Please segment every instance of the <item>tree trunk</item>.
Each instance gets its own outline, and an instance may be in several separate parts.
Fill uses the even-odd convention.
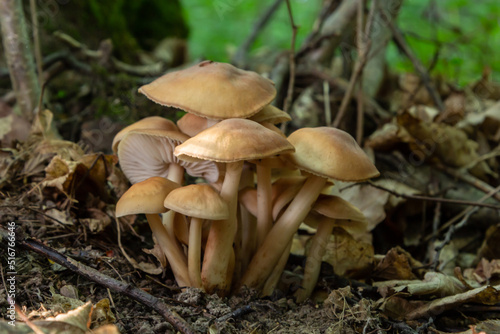
[[[4,50],[9,70],[12,86],[15,92],[18,105],[23,116],[30,120],[32,120],[35,107],[39,98],[40,89],[35,70],[33,55],[29,38],[21,0],[0,0],[0,16],[1,30]]]

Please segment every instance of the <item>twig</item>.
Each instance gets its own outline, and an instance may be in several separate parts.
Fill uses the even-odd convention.
[[[366,181],[366,183],[374,187],[385,191],[395,196],[407,199],[411,199],[429,201],[441,203],[445,203],[461,205],[465,205],[477,207],[483,207],[492,209],[496,210],[500,210],[500,206],[498,205],[488,204],[484,203],[480,203],[481,201],[476,202],[472,201],[460,200],[443,198],[439,197],[432,197],[417,195],[409,195],[398,193],[392,190],[376,184],[371,181]]]
[[[33,31],[32,30],[33,40],[33,45],[36,65],[38,77],[39,85],[42,85],[43,81],[43,72],[42,65],[43,61],[42,58],[40,42],[39,33],[39,24],[37,12],[36,0],[30,0],[30,7],[32,27]]]
[[[337,127],[339,126],[346,112],[348,104],[350,101],[355,87],[358,82],[358,80],[361,76],[365,65],[368,60],[368,56],[371,46],[371,40],[365,40],[365,36],[370,36],[363,31],[370,31],[373,23],[373,16],[375,11],[371,9],[369,15],[372,16],[367,19],[367,24],[363,30],[363,22],[364,0],[359,0],[357,10],[358,10],[357,27],[358,32],[357,41],[358,56],[354,66],[354,72],[350,80],[340,107],[338,112],[334,121],[330,126]],[[362,101],[362,91],[358,96],[358,101]],[[358,109],[358,117],[364,117],[359,115],[360,110],[364,109]],[[373,1],[372,6],[376,6],[376,1]],[[358,123],[363,121],[358,118]],[[357,136],[359,138],[359,132]],[[359,128],[360,124],[357,125]]]
[[[439,228],[438,233],[442,232],[442,231],[450,226],[460,219],[463,216],[469,214],[469,212],[475,209],[476,208],[468,207],[458,214],[449,220]],[[488,193],[477,201],[477,203],[480,203],[500,192],[500,186],[496,187],[498,188],[493,189]],[[430,240],[430,239],[434,237],[434,234],[430,234],[432,235],[427,235],[423,240],[423,242],[426,242]]]
[[[218,318],[215,319],[215,322],[224,322],[230,319],[233,319],[247,314],[255,311],[254,306],[253,304],[249,304],[235,310]]]
[[[134,287],[129,284],[123,283],[81,263],[69,257],[65,256],[51,248],[29,238],[16,240],[18,246],[31,251],[38,253],[78,274],[85,278],[113,291],[127,296],[154,310],[164,317],[175,329],[185,334],[195,334],[194,330],[190,328],[189,324],[167,305],[157,298],[140,289]],[[8,236],[8,232],[4,229],[0,227],[0,236],[4,238]]]
[[[75,230],[71,228],[71,227],[59,220],[47,214],[40,210],[33,208],[25,206],[17,205],[0,205],[0,208],[10,208],[8,207],[15,208],[24,209],[32,211],[52,220],[63,227],[75,233]]]
[[[296,66],[295,59],[295,49],[297,30],[298,29],[294,21],[290,0],[286,0],[287,8],[290,20],[292,31],[291,47],[290,51],[289,60],[289,68],[290,66],[289,75],[289,80],[286,98],[285,98],[283,110],[287,113],[289,113],[292,101],[295,82],[295,70]],[[282,126],[282,131],[285,132],[286,121]]]
[[[233,58],[231,62],[239,67],[244,67],[246,61],[246,57],[251,47],[257,38],[259,34],[262,30],[267,24],[280,5],[283,0],[275,0],[266,10],[264,14],[259,19],[254,26],[250,34],[244,42],[238,49]]]
[[[331,119],[332,115],[331,113],[330,98],[330,92],[329,85],[328,81],[324,80],[323,83],[324,106],[325,112],[325,122],[327,125],[331,123]]]
[[[398,46],[404,53],[412,63],[415,69],[418,73],[420,77],[432,98],[436,106],[440,111],[444,111],[444,105],[438,92],[431,79],[429,74],[423,65],[418,58],[414,55],[412,51],[406,42],[404,37],[401,32],[394,24],[390,18],[383,12],[381,12],[385,22],[391,30],[395,41]]]
[[[488,184],[481,180],[471,175],[467,171],[459,172],[458,170],[445,166],[439,163],[436,167],[454,177],[471,185],[485,193],[488,193],[494,190],[494,188]],[[500,202],[500,194],[496,192],[491,196]]]

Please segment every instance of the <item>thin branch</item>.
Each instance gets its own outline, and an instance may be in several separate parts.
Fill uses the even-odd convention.
[[[455,169],[440,164],[435,167],[441,170],[454,177],[469,184],[485,193],[490,193],[488,192],[494,191],[494,188],[485,182],[469,174],[468,172],[464,171],[461,172]],[[500,201],[500,193],[495,193],[491,196],[498,201]]]
[[[464,216],[469,214],[469,213],[476,208],[471,207],[468,207],[442,225],[437,232],[437,233],[434,232],[431,234],[426,236],[423,240],[423,242],[427,242],[431,239],[436,236],[437,235],[435,234],[440,233],[450,226],[455,223]],[[498,188],[493,189],[484,196],[479,199],[476,203],[481,203],[493,196],[498,194],[499,191],[500,193],[500,186],[496,187]]]
[[[368,17],[365,29],[362,28],[363,24],[363,20],[362,20],[364,8],[364,0],[359,0],[358,5],[357,32],[358,30],[357,41],[358,56],[354,66],[354,72],[350,79],[347,89],[338,112],[334,121],[330,126],[337,127],[339,126],[347,110],[348,103],[350,102],[355,87],[359,79],[362,75],[364,67],[368,60],[368,56],[371,46],[371,41],[365,38],[370,35],[365,33],[365,31],[371,32],[370,31],[374,21],[373,18],[375,11],[371,9],[369,15],[373,17]],[[358,94],[358,101],[362,101],[362,92]],[[363,117],[363,115],[360,116],[359,113],[363,112],[364,114],[362,107],[358,110],[358,117]],[[362,120],[358,119],[358,129],[362,124]],[[376,6],[376,1],[374,1],[371,6]],[[358,130],[357,138],[361,135]]]
[[[46,246],[35,240],[29,238],[16,240],[17,245],[25,249],[38,253],[55,262],[84,277],[89,280],[97,283],[113,291],[127,296],[154,310],[164,317],[175,329],[185,334],[195,334],[194,330],[190,328],[189,324],[167,305],[157,298],[149,294],[142,290],[125,283],[119,281],[102,273],[58,252],[50,247]],[[8,231],[0,227],[0,236],[5,239],[8,235]]]
[[[266,10],[264,14],[259,19],[254,26],[250,34],[244,42],[238,49],[233,58],[231,62],[239,67],[244,67],[246,60],[247,55],[251,47],[254,43],[260,33],[270,20],[273,15],[279,7],[283,0],[275,0]]]
[[[38,78],[39,85],[41,86],[43,83],[43,70],[42,66],[43,62],[41,51],[40,41],[39,34],[39,23],[38,19],[37,10],[36,0],[30,0],[30,7],[32,27],[33,43],[34,52]]]
[[[409,195],[398,193],[392,190],[376,184],[371,181],[366,181],[366,183],[375,188],[383,190],[395,196],[407,199],[411,199],[428,201],[442,203],[473,206],[476,207],[483,207],[496,210],[500,210],[500,205],[487,204],[478,202],[462,200],[450,199],[439,197],[432,197],[417,195]]]
[[[433,82],[432,81],[428,72],[419,59],[415,56],[410,48],[401,32],[394,24],[390,18],[382,11],[381,13],[386,23],[391,30],[395,41],[397,45],[404,53],[412,63],[415,69],[418,73],[422,81],[427,89],[433,100],[436,106],[440,111],[444,111],[444,105],[438,92]]]
[[[290,0],[286,0],[287,8],[290,20],[292,31],[291,47],[290,54],[289,59],[290,57],[290,62],[289,67],[290,65],[289,83],[286,97],[284,103],[284,111],[288,113],[290,109],[293,97],[293,93],[295,81],[295,66],[296,68],[295,59],[295,49],[297,30],[298,29],[294,21]]]

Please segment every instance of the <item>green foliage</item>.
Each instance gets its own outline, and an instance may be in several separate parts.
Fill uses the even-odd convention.
[[[500,50],[500,0],[404,0],[397,24],[405,34],[410,46],[426,66],[430,66],[435,55],[438,51],[438,61],[434,66],[432,74],[441,75],[460,84],[465,84],[479,77],[486,66],[492,67],[495,80],[500,80],[500,62],[496,61],[496,50]],[[192,58],[206,58],[221,61],[228,61],[232,52],[247,38],[254,24],[271,3],[246,0],[182,0],[184,13],[190,27],[189,45]],[[291,28],[284,1],[268,26],[262,31],[252,50],[253,53],[277,52],[290,48]],[[300,26],[297,38],[297,48],[301,45],[304,38],[310,32],[319,11],[321,1],[311,0],[291,0],[295,22]],[[391,44],[387,54],[388,61],[392,70],[405,71],[413,71],[412,63]]]
[[[500,64],[497,60],[496,51],[500,49],[500,28],[498,19],[500,15],[500,2],[496,0],[458,0],[432,1],[408,0],[404,2],[397,24],[405,34],[409,44],[419,58],[426,66],[430,66],[436,52],[439,52],[438,60],[433,69],[432,73],[441,75],[449,80],[453,80],[458,84],[463,85],[479,78],[486,67],[490,67],[493,72],[493,79],[500,81]],[[414,68],[411,63],[392,46],[388,53],[388,59],[395,69],[406,71],[410,71]]]
[[[273,1],[264,2],[236,0],[182,0],[183,9],[190,28],[189,48],[192,58],[205,58],[220,61],[228,61],[231,54],[240,46],[250,33],[255,23]],[[292,30],[284,0],[278,10],[271,19],[269,23],[261,33],[253,48],[254,53],[270,51],[280,51],[290,48]],[[302,41],[311,30],[314,21],[320,8],[320,1],[314,0],[291,0],[295,23],[299,26],[296,46],[300,46]]]

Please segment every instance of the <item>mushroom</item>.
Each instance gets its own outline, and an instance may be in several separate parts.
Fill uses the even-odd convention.
[[[121,197],[116,206],[116,216],[121,217],[126,215],[143,213],[145,214],[153,234],[168,259],[177,282],[181,286],[189,286],[190,283],[185,256],[182,250],[167,232],[162,224],[159,214],[167,211],[163,204],[164,200],[169,193],[181,185],[161,177],[152,177],[140,182],[132,185]]]
[[[179,158],[188,161],[210,160],[225,164],[226,172],[220,192],[221,197],[229,204],[229,218],[217,224],[212,224],[209,234],[202,270],[202,279],[204,286],[208,292],[218,291],[222,293],[230,288],[230,282],[227,282],[228,270],[230,259],[233,253],[232,246],[237,226],[236,213],[238,188],[244,160],[260,159],[265,157],[294,151],[293,146],[283,137],[255,122],[244,119],[226,119],[207,129],[176,147],[174,154]]]
[[[214,119],[225,119],[235,117],[246,118],[255,114],[274,99],[276,92],[273,82],[254,72],[239,69],[230,64],[210,61],[204,61],[198,64],[182,70],[168,73],[148,84],[140,87],[139,91],[153,101],[162,105],[178,108],[198,116]]]
[[[188,268],[191,285],[198,288],[202,288],[200,264],[202,232],[203,220],[210,220],[214,221],[227,219],[229,215],[229,210],[227,204],[212,187],[206,184],[194,184],[172,190],[167,196],[164,201],[164,206],[178,213],[191,217],[189,233],[188,254]]]
[[[117,153],[119,143],[127,133],[133,130],[144,129],[158,129],[172,131],[177,131],[176,125],[171,121],[162,117],[156,116],[150,116],[152,117],[147,117],[140,120],[126,127],[118,132],[115,136],[113,140],[112,147],[113,152]]]
[[[378,176],[379,172],[353,138],[347,133],[339,129],[327,127],[318,128],[302,128],[291,134],[288,139],[294,146],[296,150],[294,154],[289,154],[282,156],[298,168],[310,174],[304,184],[286,210],[276,222],[261,246],[257,251],[249,265],[240,285],[260,289],[272,271],[296,231],[320,193],[329,178],[348,181],[359,181]]]
[[[333,196],[321,195],[312,208],[312,213],[304,220],[307,224],[317,228],[317,232],[312,239],[312,243],[306,260],[306,264],[304,270],[304,275],[301,286],[303,287],[296,292],[297,302],[302,302],[310,296],[317,282],[320,271],[322,259],[325,253],[327,243],[334,227],[339,225],[348,229],[352,223],[352,228],[357,231],[366,229],[367,222],[365,217],[361,211],[353,205],[338,196]]]

